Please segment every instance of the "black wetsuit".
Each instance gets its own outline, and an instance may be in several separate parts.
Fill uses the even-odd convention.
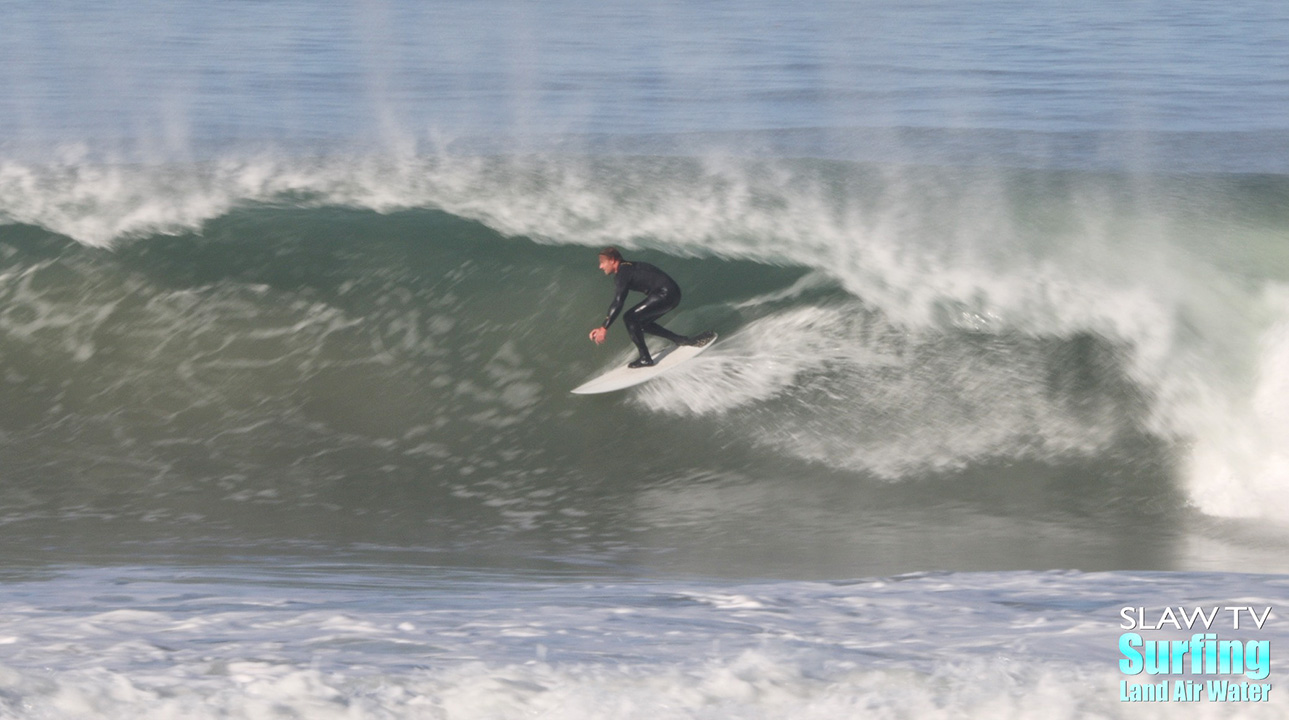
[[[681,298],[680,288],[672,278],[654,265],[643,262],[621,260],[615,278],[615,293],[603,325],[607,330],[623,308],[628,292],[632,291],[644,293],[646,297],[623,314],[623,320],[632,341],[638,349],[640,357],[633,365],[653,363],[643,337],[644,333],[659,336],[679,344],[689,343],[690,339],[667,330],[658,324],[656,320],[679,305]]]

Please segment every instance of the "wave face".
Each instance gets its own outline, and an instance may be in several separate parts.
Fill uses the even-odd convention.
[[[630,526],[638,539],[664,528],[686,527],[697,540],[750,530],[787,539],[812,522],[840,549],[854,518],[813,498],[789,500],[801,517],[770,518],[767,505],[794,496],[793,477],[848,497],[847,511],[888,509],[860,523],[922,529],[929,508],[966,502],[974,524],[994,515],[1082,534],[1112,532],[1110,546],[1067,561],[1112,567],[1145,523],[1163,528],[1194,510],[1212,518],[1252,517],[1272,528],[1286,519],[1283,390],[1289,376],[1289,256],[1285,252],[1289,184],[1279,175],[1152,175],[1049,169],[919,166],[818,159],[544,154],[353,156],[289,160],[265,155],[190,165],[4,164],[0,287],[7,520],[32,524],[93,517],[306,537],[343,527],[352,539],[463,546],[531,533],[575,556],[597,556]],[[669,270],[685,289],[685,303],[667,322],[681,332],[717,328],[723,340],[699,360],[635,391],[589,401],[566,390],[629,354],[620,327],[603,350],[584,340],[606,306],[611,284],[595,269],[593,247],[611,243]],[[931,563],[958,568],[968,554],[941,548]],[[1166,552],[1149,564],[1188,563]]]

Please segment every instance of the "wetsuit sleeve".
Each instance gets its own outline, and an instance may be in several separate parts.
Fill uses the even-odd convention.
[[[607,329],[618,316],[623,308],[629,289],[627,280],[625,273],[626,268],[621,268],[615,276],[615,294],[608,309],[605,320],[602,326]]]

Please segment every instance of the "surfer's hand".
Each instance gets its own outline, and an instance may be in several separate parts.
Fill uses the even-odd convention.
[[[590,339],[597,344],[601,344],[605,341],[607,334],[607,329],[603,327],[599,327],[592,330],[589,335]]]

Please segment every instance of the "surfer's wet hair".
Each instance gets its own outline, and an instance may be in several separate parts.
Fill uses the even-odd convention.
[[[604,257],[614,261],[621,262],[623,258],[620,252],[614,247],[609,246],[603,249],[598,253],[599,257]]]

